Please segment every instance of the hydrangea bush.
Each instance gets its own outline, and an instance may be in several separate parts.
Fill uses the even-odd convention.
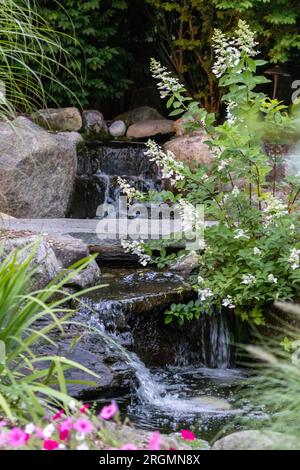
[[[297,116],[287,114],[287,107],[276,100],[269,99],[264,93],[256,91],[257,85],[263,86],[268,80],[256,74],[257,68],[266,62],[257,58],[255,36],[246,23],[241,20],[233,37],[228,37],[217,29],[212,39],[216,58],[213,70],[221,87],[225,89],[223,100],[227,108],[225,121],[217,126],[214,114],[209,113],[185,95],[184,87],[175,79],[156,61],[152,58],[151,69],[154,77],[159,80],[159,88],[163,97],[168,97],[167,108],[173,108],[171,116],[182,116],[181,125],[187,132],[202,131],[207,134],[207,143],[211,149],[212,160],[209,165],[193,163],[193,168],[176,160],[171,152],[166,153],[153,142],[148,143],[148,154],[163,168],[163,172],[176,190],[175,195],[167,191],[159,196],[170,202],[179,201],[183,204],[204,204],[206,220],[218,222],[205,227],[205,246],[199,253],[199,267],[191,283],[198,294],[199,300],[188,305],[174,305],[166,314],[166,322],[190,320],[209,310],[212,305],[233,310],[244,319],[251,320],[258,325],[264,322],[263,313],[267,305],[276,300],[292,300],[298,292],[300,280],[299,258],[300,254],[300,236],[298,215],[300,184],[300,175],[295,173],[278,181],[276,172],[283,159],[273,160],[265,152],[265,143],[283,143],[292,141],[297,132]],[[173,261],[174,256],[167,258],[165,248],[167,241],[163,241],[162,256],[166,265]],[[146,246],[147,255],[151,254],[151,246]]]

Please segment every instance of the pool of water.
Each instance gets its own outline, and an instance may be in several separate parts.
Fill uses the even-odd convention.
[[[176,432],[185,429],[193,430],[198,437],[211,442],[218,437],[246,427],[248,419],[260,419],[264,417],[261,411],[249,413],[249,403],[237,404],[236,393],[247,376],[247,372],[240,369],[215,369],[191,367],[170,367],[150,370],[141,377],[141,372],[136,372],[140,382],[136,391],[124,396],[115,397],[123,413],[138,427],[149,430],[158,430],[164,433]],[[97,404],[101,406],[106,402],[99,400]]]

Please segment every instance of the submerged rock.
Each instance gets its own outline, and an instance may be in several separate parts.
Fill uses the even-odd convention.
[[[73,191],[77,165],[76,145],[82,139],[78,133],[67,133],[51,134],[24,117],[20,117],[10,123],[0,122],[0,211],[12,216],[23,218],[60,218],[66,216]]]
[[[106,124],[104,118],[103,114],[97,110],[84,110],[83,113],[83,132],[86,139],[93,140],[100,140],[108,137],[108,129]]]
[[[160,120],[148,120],[140,121],[135,124],[131,125],[128,129],[127,133],[127,137],[130,139],[136,138],[137,139],[143,138],[150,137],[157,135],[171,134],[175,132],[174,127],[174,121],[165,119]]]
[[[116,120],[118,121],[114,121],[109,128],[109,132],[112,137],[121,137],[125,136],[127,129],[127,127],[123,120]]]
[[[154,108],[147,106],[140,106],[142,107],[135,108],[119,115],[114,118],[114,121],[120,120],[125,122],[126,126],[129,126],[136,123],[140,121],[151,120],[160,120],[164,119],[164,116],[163,116]]]
[[[300,449],[300,442],[293,436],[289,436],[285,434],[275,432],[263,431],[250,430],[233,433],[215,442],[211,450],[291,450]]]
[[[56,132],[75,131],[79,131],[82,126],[82,120],[81,115],[78,109],[74,107],[69,107],[65,108],[56,108],[42,109],[38,111],[31,115],[31,119],[37,124],[47,130]]]

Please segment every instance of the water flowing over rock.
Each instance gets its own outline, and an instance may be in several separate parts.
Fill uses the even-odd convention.
[[[130,139],[141,139],[151,137],[158,135],[172,134],[175,133],[174,126],[174,121],[164,119],[160,120],[148,120],[140,121],[130,126],[127,131],[127,137]]]
[[[149,158],[145,154],[146,148],[144,144],[130,144],[119,142],[114,143],[112,142],[108,144],[94,143],[89,143],[85,146],[80,148],[78,152],[78,168],[75,187],[69,215],[73,218],[92,218],[96,216],[98,206],[104,203],[116,204],[119,198],[120,192],[120,188],[117,181],[118,176],[122,177],[138,190],[147,192],[151,189],[162,190],[162,180],[159,170],[154,162],[149,162]]]
[[[143,106],[136,108],[123,113],[119,115],[114,118],[114,121],[120,120],[125,122],[126,126],[128,127],[140,121],[151,120],[160,120],[164,119],[164,116],[163,116],[154,108],[147,106]]]
[[[83,127],[82,131],[84,135],[84,137],[90,140],[100,140],[103,138],[107,138],[108,134],[108,129],[106,124],[102,113],[96,110],[85,110],[82,115],[83,121]]]
[[[0,211],[12,216],[25,218],[52,217],[64,217],[68,210],[73,190],[77,166],[76,147],[82,138],[76,133],[67,133],[51,134],[24,117],[20,117],[10,123],[0,123]]]
[[[31,119],[37,124],[47,130],[55,132],[62,132],[79,131],[82,126],[82,118],[80,113],[78,109],[74,107],[70,107],[66,108],[56,108],[42,109],[36,112],[31,115]]]
[[[204,142],[208,140],[208,137],[206,133],[202,131],[197,131],[190,134],[178,137],[172,139],[164,145],[164,150],[173,152],[177,160],[188,163],[192,169],[194,161],[198,164],[204,164],[209,166],[212,161],[214,157],[207,144]]]

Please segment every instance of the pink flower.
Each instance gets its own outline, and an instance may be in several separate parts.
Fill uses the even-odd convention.
[[[53,418],[54,422],[56,420],[59,420],[64,413],[64,410],[61,410],[55,414]]]
[[[110,405],[106,406],[103,407],[99,415],[101,419],[105,420],[109,420],[117,414],[119,410],[118,406],[115,401],[112,401]]]
[[[80,408],[80,413],[81,413],[85,414],[87,409],[91,408],[90,407],[90,405],[88,404],[84,404],[83,407]]]
[[[130,443],[123,445],[120,450],[138,450],[138,448],[133,444]]]
[[[44,436],[43,429],[38,426],[35,426],[35,437],[42,439],[44,439]]]
[[[6,438],[6,434],[4,433],[0,433],[0,448],[5,446],[7,440]]]
[[[72,418],[69,417],[59,424],[58,428],[60,432],[69,431],[73,428],[73,422]]]
[[[59,437],[60,441],[65,441],[69,439],[70,432],[69,431],[69,430],[64,429],[66,430],[59,431]]]
[[[154,432],[151,437],[149,442],[148,449],[151,450],[160,450],[161,444],[161,437],[159,432]]]
[[[183,430],[182,429],[181,434],[182,439],[189,441],[193,441],[196,440],[196,436],[195,435],[192,431],[188,430]]]
[[[45,450],[52,451],[58,449],[59,445],[60,444],[56,441],[52,440],[45,440],[43,444],[43,449]]]
[[[7,424],[8,423],[4,420],[1,420],[0,423],[0,427],[5,427]]]
[[[93,424],[89,421],[85,419],[80,418],[78,419],[77,419],[73,426],[75,430],[79,433],[86,434],[91,433],[94,429],[94,428]]]
[[[15,427],[8,434],[8,439],[7,439],[9,447],[22,447],[28,440],[28,434],[25,433],[22,429]]]

